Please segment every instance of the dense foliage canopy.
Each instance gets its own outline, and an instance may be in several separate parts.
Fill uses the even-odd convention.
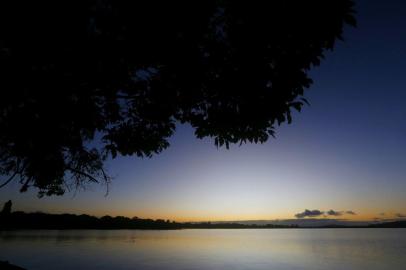
[[[115,1],[111,0],[59,1],[17,1],[2,1],[0,9],[0,173],[5,177],[1,186],[17,178],[23,191],[32,186],[39,189],[39,195],[63,194],[68,186],[109,179],[103,168],[103,162],[108,156],[125,155],[150,156],[169,147],[168,138],[174,133],[176,123],[188,123],[193,127],[198,138],[211,137],[217,146],[249,142],[262,143],[274,134],[275,125],[291,120],[291,109],[300,110],[304,101],[303,92],[312,82],[307,73],[311,67],[319,65],[325,51],[333,48],[336,40],[341,38],[344,24],[355,25],[352,0],[285,0],[251,1],[216,0],[182,1]],[[95,137],[100,138],[95,149],[87,146]]]

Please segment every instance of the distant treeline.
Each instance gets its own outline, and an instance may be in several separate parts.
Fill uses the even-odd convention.
[[[406,221],[398,221],[374,224],[363,226],[347,226],[335,225],[315,227],[300,227],[297,225],[281,225],[267,224],[263,225],[232,223],[220,223],[202,222],[198,223],[192,222],[178,222],[160,219],[153,220],[153,219],[130,218],[122,216],[110,217],[112,216],[104,216],[100,218],[88,215],[62,214],[50,214],[38,212],[34,213],[27,213],[18,211],[5,214],[0,214],[0,230],[29,229],[147,229],[152,230],[189,229],[248,229],[253,228],[257,229],[280,228],[406,228]]]
[[[170,229],[203,228],[207,229],[214,228],[292,228],[297,226],[274,225],[270,224],[264,225],[247,225],[236,223],[219,223],[203,222],[199,223],[185,222],[182,223],[168,220],[158,219],[154,220],[152,219],[130,218],[122,216],[113,217],[109,216],[104,216],[100,218],[88,215],[61,214],[33,213],[27,213],[18,211],[3,215],[0,216],[0,229],[161,229],[165,230]]]
[[[109,216],[104,216],[100,218],[88,215],[62,214],[50,214],[37,212],[35,213],[13,212],[6,216],[1,217],[0,223],[0,227],[7,229],[179,229],[179,223],[161,220],[130,218],[122,216],[113,217]]]
[[[396,221],[386,222],[374,224],[369,225],[368,227],[375,228],[406,228],[406,220],[402,220],[400,221]]]

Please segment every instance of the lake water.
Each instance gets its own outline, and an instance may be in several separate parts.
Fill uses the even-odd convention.
[[[59,231],[26,231],[0,232],[0,260],[6,260],[30,270],[65,269],[141,269],[152,270],[171,269],[175,270],[240,269],[274,270],[311,269],[347,270],[356,269],[405,269],[406,261],[406,229],[239,229],[225,230],[217,229],[203,230],[192,229],[188,230],[160,231],[118,230],[113,231],[85,230]]]

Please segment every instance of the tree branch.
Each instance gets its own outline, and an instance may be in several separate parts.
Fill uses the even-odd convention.
[[[5,186],[10,182],[12,181],[14,177],[18,174],[18,170],[16,170],[12,176],[2,184],[1,183],[0,188],[4,187]]]
[[[102,167],[101,169],[100,169],[103,175],[103,177],[106,183],[106,192],[105,197],[107,197],[109,193],[109,188],[110,178],[106,173]]]
[[[99,181],[94,177],[89,174],[79,170],[71,167],[67,167],[67,170],[71,171],[72,173],[81,175],[86,177],[90,179],[92,182],[99,183]]]

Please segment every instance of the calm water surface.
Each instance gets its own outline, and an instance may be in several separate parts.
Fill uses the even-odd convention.
[[[65,269],[174,269],[178,270],[185,269],[222,269],[272,269],[312,269],[350,270],[355,269],[405,269],[406,261],[406,229],[264,229],[222,230],[218,229],[204,230],[155,231],[120,230],[116,231],[83,230],[67,231],[28,231],[0,232],[0,260],[7,260],[30,270]]]

